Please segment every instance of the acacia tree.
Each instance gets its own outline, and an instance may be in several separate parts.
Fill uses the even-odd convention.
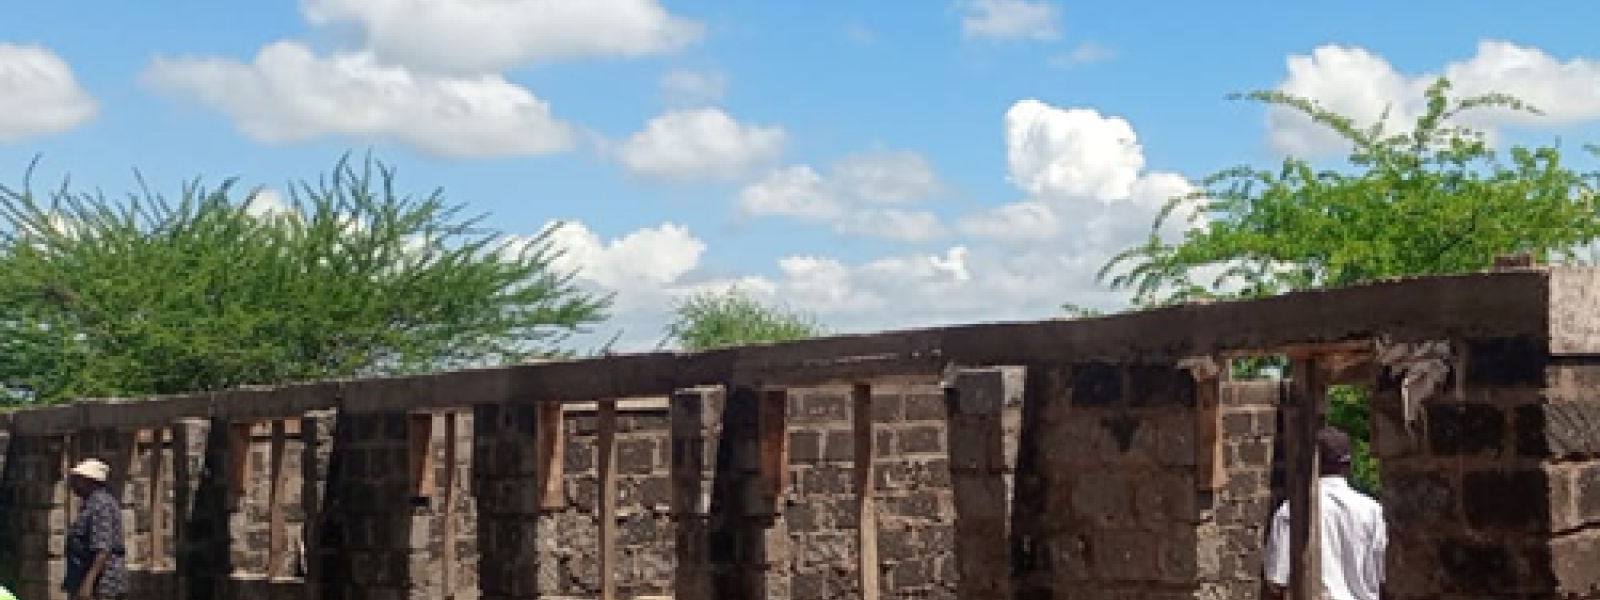
[[[1407,132],[1386,132],[1382,122],[1363,126],[1306,98],[1273,91],[1247,93],[1247,99],[1295,110],[1333,131],[1353,148],[1343,169],[1317,169],[1307,160],[1290,157],[1273,170],[1242,166],[1207,176],[1194,194],[1173,199],[1155,220],[1156,231],[1179,214],[1201,214],[1209,221],[1172,242],[1156,236],[1113,257],[1099,272],[1103,281],[1134,292],[1136,305],[1155,305],[1198,298],[1254,297],[1312,288],[1349,285],[1394,276],[1456,273],[1487,268],[1496,255],[1518,251],[1556,260],[1574,258],[1579,247],[1600,237],[1600,207],[1593,193],[1595,177],[1566,165],[1558,146],[1513,146],[1502,152],[1491,147],[1480,132],[1458,125],[1463,117],[1479,111],[1539,111],[1505,93],[1452,99],[1448,81],[1441,78],[1426,91],[1426,109]]]
[[[564,337],[604,318],[610,299],[581,291],[551,262],[557,255],[547,232],[529,240],[484,227],[483,216],[463,216],[464,206],[448,202],[439,190],[420,196],[400,192],[391,169],[369,159],[362,165],[341,160],[327,176],[292,185],[285,207],[267,206],[261,193],[241,190],[235,179],[210,187],[196,180],[171,199],[144,187],[123,199],[63,188],[41,196],[28,189],[0,188],[0,383],[31,389],[39,401],[102,396],[139,396],[323,378],[420,372],[469,365],[494,365],[559,351]]]
[[[815,337],[825,334],[825,329],[809,315],[780,305],[765,304],[738,289],[719,292],[703,292],[689,297],[674,306],[674,320],[667,328],[667,337],[682,349],[696,351],[746,344],[767,343]]]
[[[1194,194],[1173,199],[1155,220],[1154,232],[1179,215],[1201,215],[1206,220],[1174,241],[1153,234],[1148,241],[1113,257],[1099,273],[1113,287],[1132,290],[1136,306],[1152,306],[1199,299],[1256,297],[1306,289],[1350,285],[1389,277],[1467,272],[1489,267],[1497,254],[1524,252],[1545,260],[1575,259],[1579,248],[1600,236],[1600,208],[1594,194],[1595,176],[1567,165],[1558,146],[1515,146],[1496,152],[1479,132],[1460,126],[1463,118],[1480,111],[1538,111],[1508,94],[1490,94],[1461,98],[1449,96],[1449,82],[1441,78],[1426,90],[1426,109],[1406,132],[1385,131],[1382,120],[1369,126],[1325,109],[1309,99],[1273,91],[1245,94],[1251,100],[1296,111],[1338,134],[1352,149],[1342,169],[1317,169],[1307,160],[1290,157],[1272,170],[1242,166],[1207,176]],[[1356,481],[1369,489],[1377,485],[1376,466],[1367,453],[1369,399],[1360,388],[1330,390],[1330,421],[1350,431],[1357,441]],[[1281,361],[1255,360],[1248,367],[1284,366]]]

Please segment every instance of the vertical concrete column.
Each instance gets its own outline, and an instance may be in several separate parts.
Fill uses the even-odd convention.
[[[709,537],[713,595],[718,600],[788,599],[788,575],[781,567],[786,543],[770,498],[765,493],[762,475],[762,395],[756,388],[734,385],[728,390],[723,411],[722,428],[717,450],[715,479],[712,488],[710,531]]]
[[[305,523],[300,532],[292,532],[291,539],[298,542],[298,551],[290,553],[295,563],[291,565],[291,572],[299,572],[306,582],[302,588],[305,600],[316,600],[321,597],[323,581],[322,564],[320,560],[325,500],[327,495],[337,421],[337,412],[332,409],[305,412],[301,418],[301,494]]]
[[[709,463],[706,459],[708,414],[713,414],[716,392],[708,390],[683,390],[672,395],[669,406],[670,434],[670,475],[672,488],[671,507],[675,527],[673,596],[677,598],[712,598],[711,578],[712,568],[708,551],[710,490],[707,484],[710,479]]]
[[[4,479],[0,483],[0,498],[7,501],[6,509],[0,513],[0,567],[4,576],[3,583],[14,593],[23,598],[55,599],[63,597],[58,589],[64,573],[64,529],[70,517],[65,486],[61,483],[68,460],[68,437],[62,434],[13,434],[8,443]]]
[[[477,506],[480,559],[479,583],[482,600],[529,600],[540,597],[542,569],[540,559],[538,529],[542,493],[538,471],[542,466],[538,442],[539,420],[542,412],[534,402],[477,405],[474,418],[473,476]]]
[[[946,389],[949,460],[956,512],[955,539],[958,597],[975,600],[1011,599],[1010,522],[1011,489],[1008,484],[1014,459],[1006,451],[1006,408],[1021,405],[1023,389],[1023,373],[1019,368],[962,370]]]
[[[1012,588],[1018,597],[1053,597],[1052,552],[1045,532],[1051,474],[1044,464],[1044,453],[1050,450],[1046,437],[1051,422],[1058,420],[1069,404],[1073,373],[1070,365],[1038,364],[1026,367],[1024,391],[1011,500],[1010,557],[1012,568]]]
[[[177,557],[176,570],[179,579],[176,594],[180,600],[203,600],[214,596],[217,564],[221,562],[218,555],[226,553],[215,548],[217,525],[213,524],[214,517],[207,514],[212,506],[206,500],[217,495],[205,493],[212,424],[209,419],[179,419],[173,426],[173,448],[174,548]]]

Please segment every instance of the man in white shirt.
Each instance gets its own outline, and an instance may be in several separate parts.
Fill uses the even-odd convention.
[[[1384,554],[1387,544],[1386,525],[1380,503],[1352,488],[1348,481],[1353,456],[1350,438],[1337,428],[1327,426],[1320,431],[1317,440],[1320,462],[1319,488],[1320,492],[1321,592],[1323,600],[1379,600],[1380,588],[1384,578]],[[1290,579],[1289,505],[1286,501],[1276,512],[1273,518],[1265,556],[1265,575],[1275,597],[1281,598]]]

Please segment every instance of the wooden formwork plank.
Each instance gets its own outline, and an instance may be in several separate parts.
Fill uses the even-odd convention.
[[[615,600],[617,560],[616,543],[617,507],[616,454],[617,414],[615,401],[601,401],[598,406],[598,448],[600,488],[599,499],[599,540],[600,544],[599,565],[601,600]]]
[[[540,507],[545,510],[556,510],[564,507],[566,503],[564,484],[565,446],[564,407],[560,404],[549,403],[538,406],[536,442],[540,464],[536,474],[540,480]]]
[[[774,514],[778,511],[789,482],[789,452],[787,418],[789,395],[786,389],[763,390],[760,403],[759,424],[762,495]]]
[[[417,499],[430,499],[435,496],[436,490],[434,428],[437,415],[430,413],[413,413],[408,415],[408,459],[410,472],[411,496]]]
[[[878,600],[880,592],[878,557],[876,506],[873,492],[875,479],[875,440],[872,410],[872,387],[866,383],[852,386],[852,423],[853,427],[855,490],[856,498],[858,559],[857,564],[858,584],[862,600]]]
[[[1320,501],[1319,460],[1316,439],[1324,420],[1326,384],[1322,380],[1322,371],[1315,358],[1298,358],[1292,364],[1293,379],[1289,382],[1288,411],[1285,445],[1288,454],[1287,479],[1290,513],[1290,578],[1289,598],[1308,599],[1319,597],[1321,586],[1321,572],[1319,544]]]

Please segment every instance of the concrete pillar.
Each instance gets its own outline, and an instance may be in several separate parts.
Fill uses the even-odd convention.
[[[1011,596],[1010,526],[1011,474],[1015,456],[1007,451],[1007,430],[1014,433],[1023,391],[1023,372],[1019,369],[962,370],[947,391],[949,462],[956,509],[955,538],[958,597],[976,600],[1010,600]]]

